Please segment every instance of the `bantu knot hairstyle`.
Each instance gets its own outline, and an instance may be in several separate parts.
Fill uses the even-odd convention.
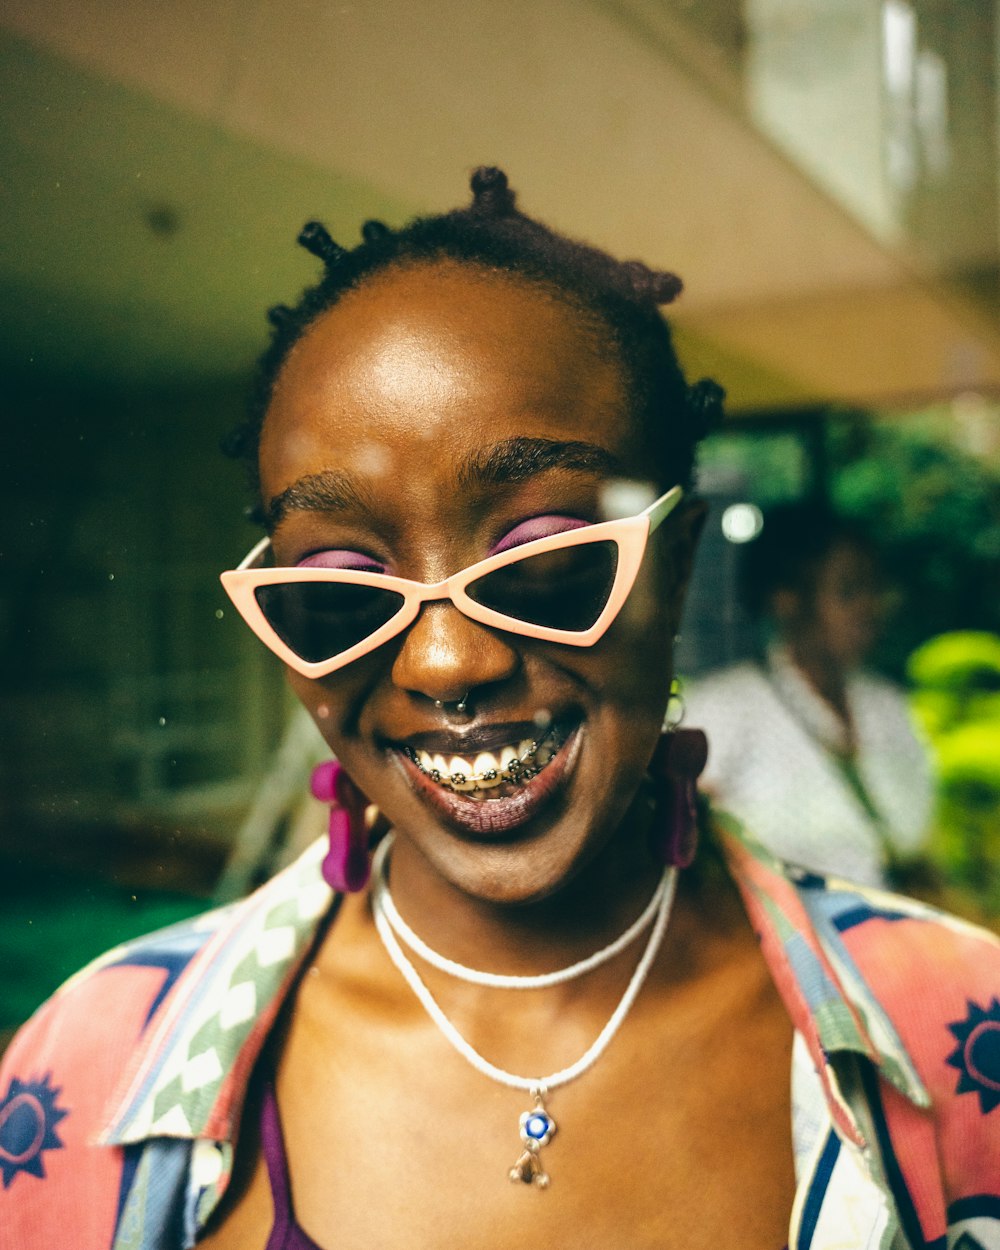
[[[322,261],[328,270],[334,266],[346,254],[346,250],[336,243],[332,238],[324,225],[317,221],[308,221],[297,236],[299,244]]]
[[[365,222],[362,227],[362,236],[365,243],[372,244],[380,242],[388,237],[391,233],[390,228],[384,223],[380,221],[372,219]]]
[[[700,439],[715,431],[724,419],[724,404],[726,392],[718,383],[708,378],[703,378],[688,388],[687,397],[688,408],[696,439]]]
[[[267,318],[271,325],[277,330],[287,323],[294,315],[294,309],[284,304],[278,304],[267,310]]]
[[[681,280],[672,273],[655,270],[636,260],[620,262],[604,251],[561,235],[521,211],[503,170],[482,166],[471,175],[472,202],[465,208],[414,220],[396,231],[374,219],[361,226],[362,241],[351,250],[338,245],[321,223],[309,221],[299,235],[299,243],[323,262],[324,274],[291,309],[281,304],[269,311],[272,339],[259,364],[257,383],[247,421],[226,442],[227,453],[247,460],[255,487],[260,433],[276,380],[292,347],[314,321],[346,293],[392,267],[453,262],[535,284],[587,317],[622,368],[636,417],[644,428],[658,477],[665,487],[676,483],[691,487],[697,443],[722,419],[724,390],[708,378],[687,386],[660,306],[672,302],[682,290]]]
[[[512,216],[515,212],[515,194],[509,187],[506,174],[500,169],[493,167],[479,167],[473,174],[470,181],[473,198],[470,211],[474,215],[500,218]]]

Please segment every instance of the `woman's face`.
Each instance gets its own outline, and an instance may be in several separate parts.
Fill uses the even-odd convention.
[[[602,518],[604,490],[613,478],[648,483],[650,466],[632,421],[618,362],[586,317],[536,286],[449,263],[393,269],[347,295],[312,326],[284,364],[264,427],[259,458],[263,497],[272,517],[275,563],[291,567],[305,560],[377,569],[422,582],[439,581],[507,545]],[[624,610],[601,640],[589,649],[533,640],[476,624],[448,601],[429,603],[404,634],[320,681],[290,674],[292,684],[351,777],[440,875],[472,895],[504,903],[543,898],[602,850],[623,821],[657,740],[671,673],[671,647],[690,561],[689,524],[683,515],[670,518],[650,539],[643,568]],[[540,774],[521,787],[505,783],[473,796],[438,785],[413,761],[442,756],[450,772],[542,739]],[[453,705],[469,693],[464,713]]]
[[[860,664],[867,656],[878,639],[884,616],[884,593],[875,559],[871,553],[851,542],[841,542],[834,547],[820,567],[817,578],[813,603],[813,614],[816,628],[828,652],[846,668]]]
[[[848,540],[835,544],[815,569],[809,591],[794,594],[792,602],[796,605],[786,621],[785,629],[790,639],[844,672],[862,663],[878,640],[884,618],[885,597],[877,562],[869,551]]]

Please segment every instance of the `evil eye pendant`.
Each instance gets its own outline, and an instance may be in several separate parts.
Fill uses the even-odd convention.
[[[544,1169],[538,1156],[541,1148],[549,1143],[556,1130],[556,1124],[544,1105],[544,1090],[537,1090],[533,1092],[535,1100],[534,1108],[520,1115],[519,1130],[524,1149],[509,1173],[510,1181],[547,1188],[551,1178]]]

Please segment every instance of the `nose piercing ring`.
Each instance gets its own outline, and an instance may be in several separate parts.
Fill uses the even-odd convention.
[[[459,713],[465,713],[467,710],[467,702],[471,691],[467,691],[465,695],[460,700],[454,704],[455,710]],[[446,701],[439,699],[434,699],[434,707],[440,710],[448,706]]]

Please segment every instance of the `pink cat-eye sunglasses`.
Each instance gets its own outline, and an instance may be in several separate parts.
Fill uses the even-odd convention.
[[[417,617],[423,604],[448,598],[467,617],[482,624],[535,639],[588,647],[601,638],[626,602],[642,561],[648,537],[679,504],[684,490],[676,485],[635,516],[587,525],[523,543],[478,562],[440,582],[427,584],[363,569],[311,567],[261,567],[271,545],[264,537],[248,554],[237,569],[220,574],[222,583],[233,604],[256,635],[283,661],[302,676],[320,678],[365,655],[406,629]]]

